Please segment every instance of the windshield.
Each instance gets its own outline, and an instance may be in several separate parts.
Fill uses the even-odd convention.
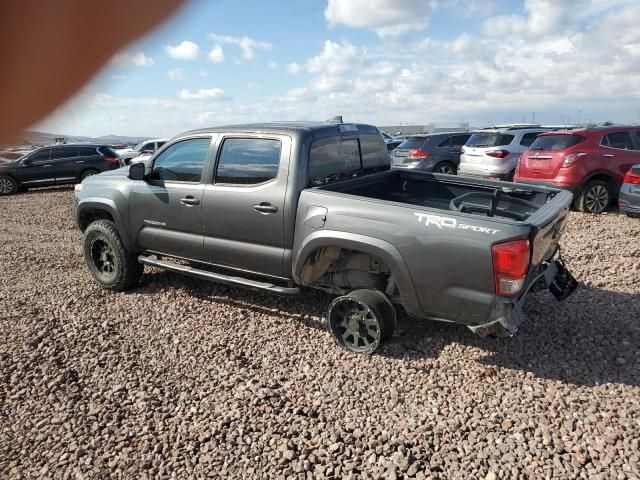
[[[473,147],[491,147],[502,146],[510,144],[514,137],[513,135],[491,132],[493,133],[477,133],[472,135],[464,146]]]
[[[140,151],[143,146],[144,145],[148,142],[147,141],[143,141],[136,145],[133,149],[137,151]]]
[[[529,149],[535,151],[560,151],[574,146],[585,140],[584,137],[572,134],[560,134],[556,135],[538,136]]]

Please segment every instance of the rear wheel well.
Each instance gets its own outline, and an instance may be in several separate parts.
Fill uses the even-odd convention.
[[[609,175],[605,173],[599,173],[590,177],[585,181],[583,183],[581,187],[581,191],[589,182],[594,181],[602,181],[608,184],[611,189],[611,193],[614,194],[615,192],[614,191],[613,178]]]
[[[79,225],[82,232],[84,232],[89,225],[94,222],[98,220],[106,220],[114,222],[112,215],[108,212],[104,210],[96,209],[88,209],[82,211],[79,216]]]
[[[304,285],[342,295],[356,288],[369,288],[383,291],[395,303],[401,303],[399,293],[390,267],[380,258],[369,253],[335,246],[324,246],[316,249],[307,257],[300,273],[300,281]]]

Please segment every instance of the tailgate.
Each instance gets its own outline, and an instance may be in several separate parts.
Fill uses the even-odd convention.
[[[570,206],[574,196],[568,191],[560,190],[552,199],[529,218],[529,222],[532,227],[532,231],[530,235],[531,255],[531,267],[534,268],[544,261],[549,259],[555,252],[558,245],[569,215]]]

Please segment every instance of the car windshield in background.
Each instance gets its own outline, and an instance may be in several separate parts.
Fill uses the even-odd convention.
[[[537,137],[529,149],[535,151],[559,151],[567,149],[584,141],[584,137],[572,134],[560,134],[556,135],[546,135]]]
[[[513,135],[497,133],[477,133],[473,134],[467,142],[465,146],[470,147],[476,147],[480,148],[485,147],[493,147],[506,145],[510,144],[514,137]]]
[[[413,139],[408,139],[401,143],[397,148],[400,149],[409,149],[407,150],[419,149],[425,142],[425,138],[411,138]]]

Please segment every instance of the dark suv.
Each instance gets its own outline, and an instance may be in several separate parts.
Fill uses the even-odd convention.
[[[439,133],[410,136],[393,151],[392,168],[412,169],[447,174],[456,174],[459,166],[461,150],[470,137],[472,133]]]
[[[108,145],[85,144],[71,145],[63,145],[40,148],[26,155],[15,161],[0,163],[0,195],[8,195],[34,187],[76,183],[89,176],[120,167],[120,162],[116,154]]]
[[[579,211],[591,213],[601,213],[616,199],[625,175],[634,164],[640,163],[640,127],[620,126],[607,126],[605,127],[594,127],[545,133],[537,137],[529,149],[522,154],[515,175],[515,182],[534,183],[570,190],[574,195],[574,205]]]

